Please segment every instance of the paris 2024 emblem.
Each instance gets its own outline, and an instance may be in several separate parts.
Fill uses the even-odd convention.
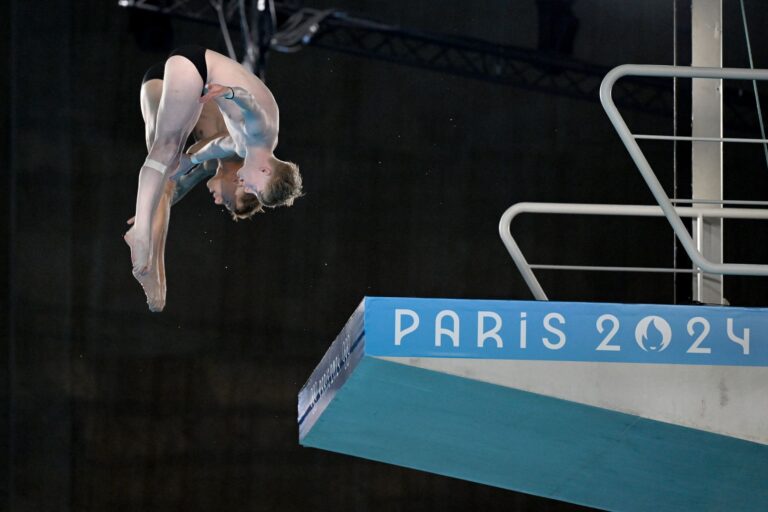
[[[671,341],[672,335],[671,327],[665,319],[659,316],[646,316],[639,321],[635,329],[635,339],[639,347],[646,352],[651,351],[660,352],[666,349]]]

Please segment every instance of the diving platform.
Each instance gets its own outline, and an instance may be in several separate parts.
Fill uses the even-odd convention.
[[[299,439],[302,446],[323,449],[517,491],[609,510],[760,510],[768,503],[768,309],[702,306],[637,305],[600,303],[365,297],[298,394]]]

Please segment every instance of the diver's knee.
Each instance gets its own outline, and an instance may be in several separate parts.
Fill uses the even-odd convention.
[[[168,165],[179,156],[180,148],[179,141],[173,138],[165,137],[155,131],[155,136],[148,154],[148,157],[154,160],[160,161]]]
[[[154,170],[158,172],[162,175],[166,175],[165,174],[169,166],[159,161],[153,159],[149,157],[147,157],[143,165],[143,166]]]
[[[144,163],[144,167],[152,169],[158,172],[162,175],[164,175],[175,159],[173,148],[169,146],[170,151],[158,144],[156,140],[153,144]]]

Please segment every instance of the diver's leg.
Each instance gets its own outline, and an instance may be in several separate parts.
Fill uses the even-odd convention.
[[[171,206],[174,193],[174,182],[167,181],[164,193],[159,200],[157,208],[152,218],[153,223],[151,237],[151,257],[147,272],[137,275],[136,278],[141,285],[147,298],[147,303],[151,311],[156,312],[162,311],[165,305],[167,288],[164,261],[165,244],[167,237]],[[134,224],[135,217],[128,220],[129,225]]]
[[[200,114],[201,106],[198,100],[203,86],[203,81],[194,65],[186,58],[179,56],[172,56],[166,63],[162,97],[159,108],[155,130],[155,138],[146,160],[140,171],[136,205],[135,224],[124,237],[130,247],[134,275],[138,277],[148,271],[150,261],[152,218],[164,189],[168,174],[173,173],[178,164],[183,145]]]
[[[155,138],[156,123],[161,99],[162,98],[163,80],[159,79],[151,79],[142,84],[140,92],[140,104],[142,116],[145,124],[145,141],[149,153]]]
[[[162,311],[165,305],[167,288],[164,261],[164,255],[171,209],[171,197],[173,193],[173,187],[171,183],[167,183],[163,194],[158,204],[153,220],[151,240],[152,240],[152,254],[150,271],[139,278],[147,296],[147,302],[151,311]]]

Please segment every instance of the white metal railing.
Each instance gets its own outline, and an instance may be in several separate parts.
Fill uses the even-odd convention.
[[[625,76],[643,76],[751,80],[768,80],[768,70],[666,66],[658,65],[622,65],[610,71],[603,80],[600,89],[601,102],[609,118],[657,202],[659,206],[555,203],[518,203],[506,210],[500,219],[499,230],[503,242],[537,301],[548,299],[533,272],[534,268],[577,270],[664,272],[680,272],[737,275],[768,276],[768,265],[728,263],[717,263],[706,259],[682,222],[681,217],[697,218],[701,227],[703,218],[768,219],[768,209],[685,207],[675,206],[662,187],[638,144],[636,139],[667,140],[702,140],[720,142],[753,143],[767,143],[768,139],[753,139],[648,135],[633,135],[618,111],[611,97],[613,86],[618,79]],[[536,213],[629,216],[665,216],[695,268],[690,270],[638,267],[620,267],[557,265],[532,265],[528,263],[511,233],[511,222],[519,213]],[[697,200],[675,200],[679,203],[762,205],[767,203],[756,201],[717,201]]]
[[[499,225],[499,232],[503,242],[529,288],[537,300],[549,300],[534,274],[533,269],[589,270],[600,271],[661,272],[674,272],[693,273],[695,270],[649,267],[618,267],[567,265],[535,265],[529,264],[511,233],[510,226],[516,215],[523,213],[614,216],[657,217],[666,216],[659,206],[643,205],[544,203],[520,202],[507,209],[502,216]],[[686,207],[676,207],[676,215],[685,217],[702,219],[706,217],[738,219],[751,219],[764,220],[768,219],[768,209],[726,208]],[[749,273],[746,275],[768,275],[764,269],[762,273]],[[766,266],[752,265],[759,267]]]

